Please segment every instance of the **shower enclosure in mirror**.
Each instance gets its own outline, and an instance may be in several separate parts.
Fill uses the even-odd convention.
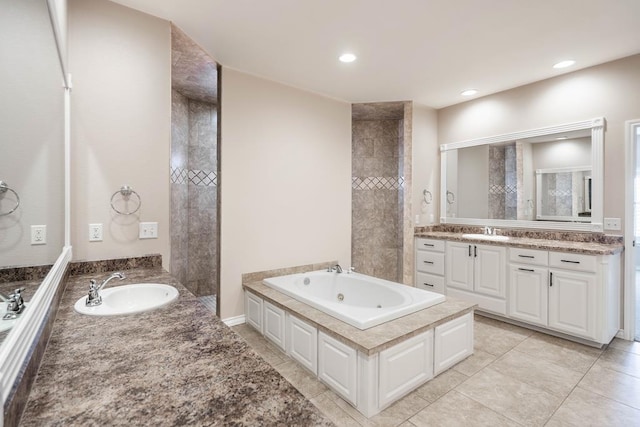
[[[0,139],[2,146],[0,157],[0,179],[12,190],[0,192],[0,351],[0,388],[2,399],[6,402],[13,385],[36,337],[71,255],[68,236],[68,218],[65,164],[68,159],[68,137],[67,133],[69,90],[65,71],[66,0],[0,0],[0,49],[4,66],[0,68]],[[11,305],[6,302],[18,288],[27,308],[4,315]]]
[[[441,198],[441,223],[595,231],[602,231],[602,153],[604,118],[591,120],[442,145],[441,150]]]

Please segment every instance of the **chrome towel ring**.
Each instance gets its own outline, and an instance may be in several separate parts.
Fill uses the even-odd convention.
[[[136,213],[140,209],[141,205],[141,199],[138,193],[134,191],[131,187],[127,185],[123,185],[122,187],[111,196],[110,203],[112,209],[117,213],[123,215],[130,215]],[[136,196],[138,205],[135,210],[127,212],[119,211],[114,205],[114,199],[119,193],[125,201],[129,200],[132,194]]]
[[[447,190],[446,193],[446,199],[448,204],[453,204],[455,201],[455,196],[453,192]]]
[[[0,198],[4,197],[7,191],[11,191],[14,195],[16,199],[15,205],[12,209],[7,212],[3,212],[5,213],[0,212],[0,216],[5,216],[10,214],[16,211],[18,208],[20,204],[20,200],[19,196],[16,191],[11,188],[4,182],[0,180]]]
[[[425,189],[423,192],[424,200],[425,203],[427,204],[431,204],[433,199],[433,196],[431,192]]]

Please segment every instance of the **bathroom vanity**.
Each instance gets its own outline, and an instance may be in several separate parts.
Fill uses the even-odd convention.
[[[605,235],[599,240],[587,241],[588,235],[582,233],[580,241],[565,240],[570,235],[564,235],[562,240],[553,240],[549,233],[535,232],[540,238],[506,236],[501,241],[489,236],[484,239],[478,235],[466,235],[450,226],[441,228],[448,231],[433,231],[417,233],[415,244],[415,285],[478,304],[478,311],[544,331],[557,334],[596,346],[608,344],[618,332],[620,317],[620,253],[624,247],[612,237],[608,243]]]

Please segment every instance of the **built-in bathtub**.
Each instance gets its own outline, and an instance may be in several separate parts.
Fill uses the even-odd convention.
[[[444,295],[357,273],[342,273],[322,271],[311,272],[268,278],[262,282],[266,285],[332,316],[357,328],[364,330],[446,301]]]

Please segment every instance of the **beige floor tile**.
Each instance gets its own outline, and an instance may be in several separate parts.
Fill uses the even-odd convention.
[[[508,418],[524,425],[541,426],[553,413],[562,402],[563,398],[549,393],[541,389],[502,374],[489,367],[484,369],[456,388],[457,391]]]
[[[369,421],[373,423],[372,425],[379,427],[394,427],[399,425],[406,421],[410,418],[429,405],[429,402],[412,393],[406,396],[370,419]]]
[[[603,367],[596,363],[585,376],[579,384],[580,387],[584,389],[638,409],[640,409],[640,378],[629,375]]]
[[[540,333],[535,333],[517,346],[515,350],[525,353],[535,358],[543,359],[554,363],[560,366],[586,373],[602,353],[602,350],[576,343],[570,341]]]
[[[280,374],[307,398],[311,399],[327,391],[327,387],[310,373],[294,361],[290,360],[274,367]]]
[[[592,426],[602,427],[609,426],[615,427],[622,426],[636,426],[640,425],[640,411],[620,403],[583,389],[577,386],[562,405],[556,412],[546,425],[550,427],[563,426],[577,426],[581,427]]]
[[[455,370],[451,369],[442,373],[414,391],[413,394],[414,394],[428,402],[433,402],[435,401],[463,382],[468,379],[468,376],[461,373]]]
[[[636,377],[640,377],[640,355],[609,347],[602,355],[598,361],[597,364],[603,367],[628,374]]]
[[[452,369],[462,374],[469,376],[473,375],[493,362],[497,359],[497,356],[480,350],[475,350],[473,355],[472,355],[463,361],[453,366]]]
[[[523,332],[519,329],[513,329],[510,324],[508,328],[494,323],[477,322],[474,328],[474,349],[480,350],[497,356],[501,356],[512,349],[530,336],[529,331]]]
[[[470,426],[479,427],[486,426],[490,427],[513,426],[517,426],[517,423],[495,412],[472,399],[465,396],[453,390],[412,417],[409,421],[416,426],[435,426],[450,427]]]
[[[491,366],[492,369],[504,375],[521,381],[539,388],[560,397],[567,397],[569,394],[582,378],[584,374],[580,372],[567,368],[545,360],[527,355],[516,350],[512,350],[494,362]]]
[[[314,405],[319,408],[322,413],[339,427],[343,426],[348,427],[360,427],[360,424],[342,409],[336,403],[328,393],[323,393],[310,400]]]
[[[498,328],[516,333],[527,336],[529,336],[536,332],[535,331],[515,325],[478,314],[476,314],[474,319],[477,323],[481,323],[493,326]]]
[[[614,338],[614,340],[610,343],[609,347],[637,354],[640,354],[640,342],[634,341],[629,341],[618,338]]]

